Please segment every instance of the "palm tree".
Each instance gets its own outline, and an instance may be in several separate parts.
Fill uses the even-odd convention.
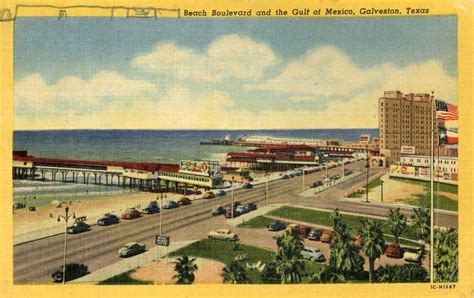
[[[382,228],[380,223],[372,219],[366,219],[362,221],[363,226],[359,232],[361,236],[362,244],[362,249],[366,255],[369,259],[369,282],[373,282],[375,269],[374,268],[375,260],[380,257],[383,252],[385,246],[385,242]]]
[[[430,209],[421,207],[420,208],[414,209],[414,213],[411,216],[412,221],[412,225],[415,229],[418,236],[421,240],[425,242],[429,242],[430,230]]]
[[[242,261],[238,260],[233,260],[230,264],[230,265],[225,267],[223,270],[222,275],[224,283],[237,284],[245,284],[250,282],[245,269],[242,264]]]
[[[288,231],[283,235],[277,238],[277,243],[278,247],[277,254],[275,258],[276,268],[277,272],[281,279],[281,283],[285,284],[288,283],[299,283],[301,280],[301,274],[304,269],[304,260],[301,254],[301,250],[303,249],[304,245],[303,239],[300,237],[298,229],[293,231]]]
[[[407,225],[407,221],[406,217],[402,214],[400,212],[400,208],[395,209],[395,211],[392,209],[389,210],[389,215],[388,219],[387,224],[390,229],[391,232],[395,238],[395,243],[399,245],[399,238],[400,236],[403,232]]]
[[[434,280],[436,282],[457,282],[458,278],[458,235],[456,229],[450,229],[446,231],[437,230],[435,233],[434,244]]]
[[[329,266],[332,271],[343,276],[347,279],[358,275],[363,272],[363,268],[364,260],[354,245],[350,231],[337,209],[336,209],[332,215],[334,222],[334,228],[335,236],[330,246],[330,251]]]
[[[195,279],[195,277],[194,273],[198,268],[196,264],[194,263],[196,259],[194,258],[190,258],[186,255],[184,255],[180,258],[179,258],[174,262],[175,266],[176,275],[172,276],[174,277],[172,278],[177,280],[176,283],[179,284],[192,284]]]

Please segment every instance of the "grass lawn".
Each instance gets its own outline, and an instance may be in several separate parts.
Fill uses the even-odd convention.
[[[135,279],[130,276],[136,270],[133,270],[126,272],[110,278],[105,280],[98,283],[98,285],[146,285],[153,284],[152,282],[148,281],[144,281]]]
[[[236,226],[239,228],[267,228],[269,224],[273,222],[276,220],[263,216],[259,216],[238,225]],[[285,223],[287,225],[288,223],[286,222],[282,222]]]
[[[373,188],[380,187],[381,183],[381,179],[379,178],[376,179],[369,183],[368,187],[369,189],[369,191],[373,189]]]
[[[439,209],[451,211],[458,211],[458,202],[447,197],[442,195],[436,195],[435,193],[434,200],[434,208]],[[430,208],[431,204],[430,199],[430,193],[426,193],[416,195],[410,199],[400,200],[402,202],[410,205],[417,206],[422,206]]]
[[[226,241],[210,240],[201,240],[178,250],[170,254],[172,256],[180,256],[185,255],[210,259],[212,259],[223,263],[229,265],[235,257],[244,253],[246,254],[247,258],[246,262],[250,264],[260,262],[265,263],[270,261],[275,257],[275,252],[268,250],[242,244],[240,250],[234,250],[234,244]],[[247,272],[252,284],[253,283],[262,283],[259,272],[255,270],[248,270]]]
[[[288,206],[283,206],[269,213],[269,215],[315,224],[328,226],[332,227],[334,223],[332,219],[330,218],[331,212],[320,211],[294,207]],[[342,216],[344,221],[354,232],[362,227],[361,220],[366,217],[350,215],[343,214]],[[405,238],[412,239],[417,239],[415,231],[411,227],[407,227],[404,232],[401,236]],[[382,227],[385,234],[391,234],[390,230],[385,224],[386,220],[377,219],[373,219],[376,221],[382,223]]]
[[[456,185],[452,185],[444,183],[439,183],[435,181],[434,184],[434,190],[436,191],[447,192],[455,194],[458,194],[458,186]],[[429,192],[430,186],[430,182],[428,181],[417,180],[404,178],[394,177],[390,177],[390,179],[396,180],[412,184],[423,185],[425,189]]]

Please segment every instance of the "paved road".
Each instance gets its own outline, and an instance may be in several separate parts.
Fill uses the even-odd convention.
[[[89,266],[91,272],[116,262],[119,260],[116,254],[118,248],[127,242],[134,241],[144,242],[148,247],[154,246],[153,240],[159,229],[159,215],[155,214],[129,221],[123,221],[119,224],[107,227],[94,226],[91,231],[75,235],[68,235],[67,263],[83,263]],[[64,235],[58,235],[52,237],[14,246],[14,284],[50,282],[50,274],[62,265],[63,255]],[[314,199],[300,197],[299,194],[302,190],[302,176],[290,179],[273,181],[269,182],[269,203],[282,203],[295,202],[301,205],[309,205],[332,210],[336,207],[345,211],[357,212],[371,214],[375,212],[381,213],[376,215],[386,215],[388,208],[345,202],[339,202],[337,198],[366,176],[359,177],[316,195]],[[229,195],[211,200],[196,201],[192,205],[163,211],[163,234],[180,233],[181,240],[198,239],[206,236],[208,231],[219,227],[220,223],[214,218],[210,217],[209,212],[212,206],[229,204],[233,198]],[[235,190],[236,201],[244,202],[257,202],[261,207],[264,203],[265,193],[265,184],[249,190]],[[307,187],[311,183],[322,178],[327,173],[324,171],[304,176]],[[363,167],[364,163],[360,162],[345,166],[351,169]],[[453,221],[450,215],[439,214],[442,219],[449,223]],[[341,172],[340,167],[328,170],[329,176]]]

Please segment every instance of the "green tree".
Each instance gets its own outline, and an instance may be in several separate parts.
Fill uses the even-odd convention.
[[[288,231],[283,235],[277,238],[277,243],[278,247],[277,254],[275,258],[276,268],[277,272],[281,279],[281,283],[285,284],[290,283],[299,283],[301,280],[301,275],[304,271],[304,260],[301,254],[304,244],[303,240],[299,234],[299,231],[296,229],[292,231]]]
[[[309,283],[342,283],[346,282],[346,281],[343,275],[336,272],[330,267],[326,265],[325,266],[311,276],[309,280]]]
[[[194,272],[198,269],[197,265],[195,263],[196,258],[190,258],[186,255],[183,255],[183,256],[179,258],[174,262],[176,275],[173,276],[173,279],[176,279],[176,283],[179,284],[191,284],[194,282],[195,278]]]
[[[366,255],[369,259],[369,282],[373,282],[374,277],[375,267],[374,269],[375,260],[380,257],[384,250],[385,242],[382,228],[380,223],[375,221],[372,219],[366,219],[362,221],[363,226],[359,232],[361,236],[362,244],[362,249]]]
[[[231,265],[224,267],[222,275],[224,283],[237,284],[246,284],[250,282],[245,269],[240,260],[234,260],[229,264]]]
[[[411,215],[412,225],[413,229],[414,227],[417,234],[417,235],[420,239],[426,243],[427,241],[429,244],[430,232],[431,232],[430,225],[431,218],[430,215],[430,209],[421,207],[419,208],[414,209],[414,213]]]
[[[381,266],[376,270],[376,274],[378,282],[389,283],[425,282],[429,281],[428,272],[419,264],[405,264],[403,265],[394,265],[396,266],[389,265]]]
[[[395,243],[399,245],[399,238],[405,229],[407,225],[407,221],[406,217],[402,214],[400,212],[400,208],[395,209],[395,211],[392,209],[389,210],[389,215],[388,219],[387,224],[391,232],[395,238]]]
[[[276,283],[281,282],[281,278],[277,271],[276,264],[277,263],[273,260],[265,264],[264,268],[261,273],[261,278],[264,283]]]
[[[331,271],[337,274],[343,275],[345,279],[348,279],[360,276],[363,272],[364,259],[359,253],[352,240],[352,236],[348,228],[338,210],[337,209],[333,212],[332,217],[334,220],[334,229],[335,235],[330,246],[329,266]]]
[[[450,229],[445,231],[439,230],[435,230],[434,241],[434,282],[458,282],[458,232],[454,229]]]

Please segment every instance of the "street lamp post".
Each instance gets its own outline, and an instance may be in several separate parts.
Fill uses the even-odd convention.
[[[159,234],[162,235],[162,222],[163,206],[163,198],[167,199],[166,194],[163,196],[163,191],[161,191],[160,194],[160,211],[159,228]]]
[[[381,182],[381,201],[383,204],[383,185],[384,181],[381,179],[380,178]]]
[[[268,204],[268,189],[269,175],[267,172],[265,175],[266,179],[266,183],[265,187],[266,185],[265,198],[265,206],[269,205]]]
[[[231,217],[233,220],[234,216],[234,199],[235,201],[234,192],[234,176],[232,176],[232,185],[231,183],[232,196],[231,213]]]
[[[306,190],[305,189],[305,170],[303,167],[302,172],[302,191]]]
[[[60,222],[62,218],[65,222],[64,239],[64,246],[63,265],[63,279],[62,283],[65,284],[66,278],[66,262],[67,242],[67,224],[70,218],[75,218],[75,213],[69,214],[69,207],[66,207],[65,210],[65,216],[61,215],[59,215],[57,221]]]
[[[366,179],[366,203],[369,203],[368,195],[369,189],[369,170],[370,166],[369,161],[369,149],[367,144],[366,156],[367,162],[366,166],[367,168],[366,174],[367,172]]]

